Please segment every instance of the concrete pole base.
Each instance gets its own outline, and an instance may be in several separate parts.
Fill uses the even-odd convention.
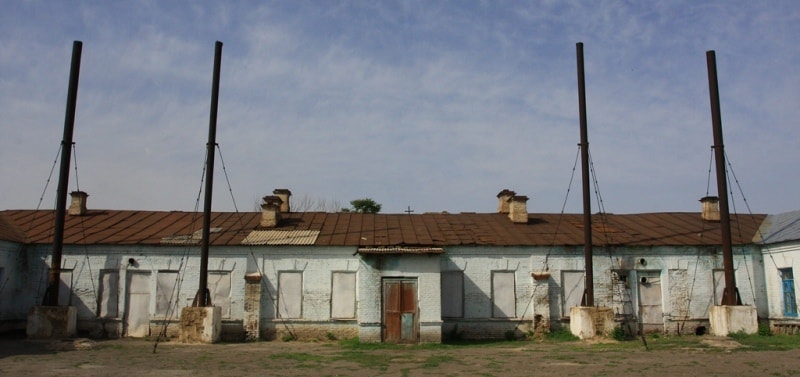
[[[721,336],[727,336],[733,333],[742,332],[746,334],[754,334],[758,332],[757,309],[753,306],[746,306],[742,305],[732,306],[712,306],[709,313],[710,331],[710,335]]]
[[[180,318],[180,334],[179,341],[185,343],[215,343],[219,341],[221,337],[221,307],[183,307]]]
[[[570,330],[572,334],[583,340],[598,337],[608,337],[613,332],[615,325],[613,312],[611,308],[599,307],[572,307],[570,310]]]
[[[74,337],[76,334],[77,312],[77,308],[72,306],[34,306],[27,316],[26,335],[32,339],[57,339]]]

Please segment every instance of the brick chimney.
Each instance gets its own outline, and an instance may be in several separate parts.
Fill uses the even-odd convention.
[[[701,204],[702,208],[701,216],[703,220],[710,221],[720,221],[719,202],[719,198],[715,196],[708,196],[700,199]]]
[[[513,191],[507,189],[503,189],[500,193],[497,194],[498,202],[498,213],[510,213],[509,204],[509,199],[513,197],[516,193]]]
[[[521,196],[515,195],[508,199],[509,213],[509,218],[515,223],[527,223],[528,221],[527,202],[529,198],[526,196]]]
[[[74,191],[70,193],[71,198],[71,202],[70,206],[68,210],[68,214],[78,216],[85,215],[87,211],[87,199],[89,195],[85,192],[81,191]]]
[[[261,205],[262,211],[262,216],[260,224],[261,228],[262,227],[272,228],[278,226],[281,218],[281,213],[280,209],[282,202],[281,198],[277,196],[266,196],[262,198],[263,202]]]
[[[273,192],[274,195],[278,197],[282,200],[280,207],[280,213],[290,213],[290,201],[291,191],[287,189],[275,189]]]

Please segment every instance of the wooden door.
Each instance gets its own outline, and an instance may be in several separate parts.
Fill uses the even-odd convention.
[[[384,279],[383,284],[383,341],[387,343],[414,343],[418,342],[418,329],[417,286],[416,279]]]

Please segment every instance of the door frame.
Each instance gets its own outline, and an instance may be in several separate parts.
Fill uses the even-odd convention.
[[[381,280],[381,340],[385,343],[419,343],[419,316],[420,312],[419,308],[418,281],[418,277],[383,277]],[[400,283],[400,292],[397,305],[399,309],[399,317],[393,321],[398,323],[388,323],[393,319],[387,319],[387,314],[388,288],[390,284],[396,284]],[[408,314],[412,316],[411,333],[407,332],[403,333],[403,317],[408,318]],[[400,327],[398,330],[399,335],[398,339],[389,339],[389,328],[394,325]],[[403,294],[403,291],[413,293],[412,303],[414,308],[407,307],[408,302]],[[407,286],[411,287],[409,291],[404,291]]]

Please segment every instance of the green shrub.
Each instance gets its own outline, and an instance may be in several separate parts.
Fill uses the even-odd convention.
[[[771,329],[769,325],[765,323],[761,323],[758,327],[758,335],[763,336],[771,336],[773,335],[771,331]]]
[[[627,336],[627,335],[624,329],[620,324],[613,329],[611,336],[612,338],[618,341],[622,341],[626,340]]]

